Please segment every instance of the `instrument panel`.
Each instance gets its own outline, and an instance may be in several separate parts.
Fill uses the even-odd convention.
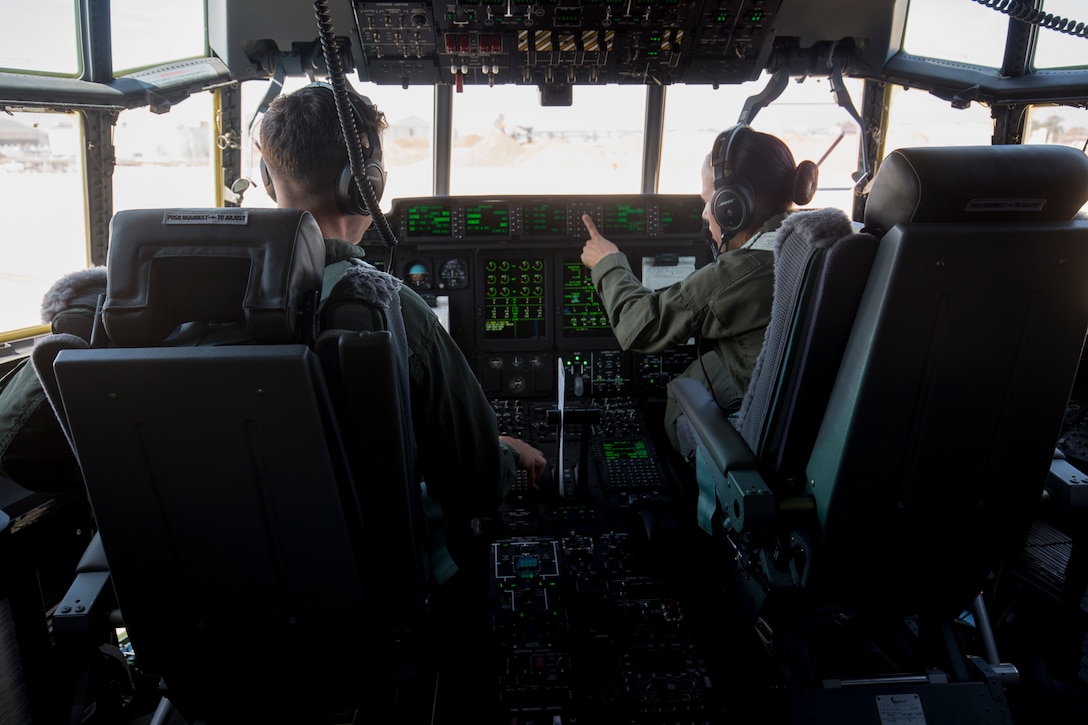
[[[558,384],[557,359],[562,359],[571,396],[628,395],[659,391],[694,358],[687,348],[650,356],[621,350],[580,253],[588,234],[581,216],[589,213],[602,233],[622,249],[637,277],[649,259],[664,266],[685,258],[700,266],[712,260],[701,217],[704,201],[697,195],[626,194],[414,197],[395,199],[387,217],[398,238],[389,270],[433,305],[450,334],[474,366],[477,376],[488,395],[516,397],[552,397]],[[362,243],[372,261],[384,267],[385,245],[372,229]]]
[[[614,241],[655,239],[698,238],[701,234],[703,201],[694,204],[692,195],[625,195],[596,198],[583,196],[567,198],[552,196],[523,195],[502,197],[482,197],[476,196],[408,198],[395,200],[389,219],[401,242],[425,242],[447,240],[467,240],[485,242],[489,240],[510,241],[532,240],[544,243],[586,239],[589,235],[581,218],[588,213],[603,235]]]

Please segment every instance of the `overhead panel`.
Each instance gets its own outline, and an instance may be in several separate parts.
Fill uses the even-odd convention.
[[[773,22],[782,0],[461,0],[457,2],[353,2],[361,79],[381,84],[414,85],[599,84],[738,83],[758,78],[770,53],[774,36]]]

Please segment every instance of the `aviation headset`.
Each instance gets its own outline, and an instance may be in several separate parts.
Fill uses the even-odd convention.
[[[725,234],[733,234],[748,227],[752,221],[755,210],[755,195],[751,186],[747,181],[735,179],[736,172],[732,162],[731,153],[735,153],[734,147],[739,137],[752,130],[745,124],[737,124],[721,132],[715,140],[712,151],[712,164],[714,180],[714,193],[712,197],[711,208],[715,220]]]
[[[348,97],[362,141],[362,152],[365,176],[369,179],[374,191],[376,202],[381,200],[387,176],[382,163],[381,135],[378,126],[378,110],[370,99],[349,89]],[[364,196],[355,181],[349,161],[347,161],[335,180],[336,204],[344,215],[369,215]],[[271,177],[262,157],[260,164],[263,184],[270,198],[275,202],[276,196]],[[324,82],[313,82],[305,88],[325,88],[331,93],[335,93],[331,84]]]

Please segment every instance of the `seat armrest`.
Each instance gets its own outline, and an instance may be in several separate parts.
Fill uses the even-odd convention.
[[[116,604],[109,576],[109,570],[100,536],[96,531],[75,568],[76,576],[63,598],[54,611],[53,628],[58,636],[85,637],[103,631]]]
[[[95,635],[105,629],[109,622],[111,611],[116,607],[108,571],[85,571],[78,574],[54,612],[53,619],[53,630],[58,637],[85,637]]]
[[[732,470],[756,468],[756,458],[740,434],[729,421],[725,412],[718,406],[710,392],[697,380],[689,378],[676,378],[670,384],[671,392],[718,471],[724,473]]]
[[[1056,454],[1050,467],[1045,488],[1048,493],[1059,502],[1061,510],[1066,513],[1074,513],[1088,510],[1088,476],[1068,462],[1063,454],[1060,459]]]
[[[713,537],[722,534],[722,524],[734,519],[732,508],[734,486],[730,483],[733,471],[755,471],[756,459],[739,433],[729,421],[725,412],[718,406],[711,393],[697,380],[686,378],[677,378],[670,383],[670,391],[678,403],[696,441],[694,457],[698,490],[696,517],[698,526]]]

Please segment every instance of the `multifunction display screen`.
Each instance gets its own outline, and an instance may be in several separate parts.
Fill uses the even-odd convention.
[[[676,201],[664,199],[659,206],[659,218],[660,232],[663,236],[674,235],[688,236],[692,238],[699,238],[704,224],[702,217],[703,207],[680,203]]]
[[[581,338],[612,337],[612,332],[608,319],[599,297],[593,285],[590,270],[578,260],[564,260],[561,267],[562,293],[562,307],[561,332],[564,337],[573,338]]]
[[[645,205],[638,206],[630,204],[620,203],[602,205],[603,219],[603,231],[604,235],[622,233],[646,235],[648,229],[647,210]]]
[[[484,310],[484,339],[488,341],[520,341],[546,339],[548,334],[547,317],[548,302],[546,264],[542,257],[521,258],[490,258],[482,260],[483,302]]]
[[[557,204],[539,203],[524,206],[522,210],[523,220],[523,231],[525,236],[558,238],[568,235],[567,222],[567,214],[565,205]]]
[[[465,207],[465,237],[510,236],[510,213],[509,206],[505,204],[489,203],[481,203]]]
[[[582,220],[584,214],[591,216],[601,233],[612,239],[643,241],[667,241],[671,237],[697,239],[701,237],[703,202],[697,195],[632,195],[579,195],[486,197],[472,196],[422,197],[394,200],[394,213],[398,216],[405,241],[481,240],[529,240],[557,243],[587,239],[588,233]]]
[[[450,204],[418,204],[408,207],[405,213],[406,231],[409,236],[422,237],[450,237],[452,233],[452,212]]]

